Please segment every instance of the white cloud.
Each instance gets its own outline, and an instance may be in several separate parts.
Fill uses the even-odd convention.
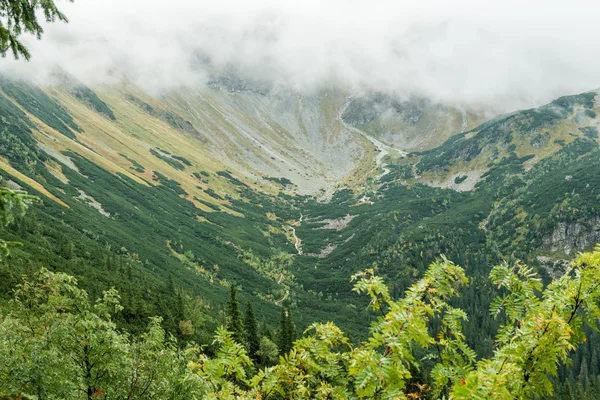
[[[265,0],[76,0],[75,4],[60,3],[71,23],[48,25],[42,41],[28,40],[34,58],[32,62],[1,60],[2,68],[38,76],[56,63],[86,82],[110,80],[109,71],[117,70],[151,90],[171,89],[181,85],[198,85],[206,80],[205,64],[199,61],[206,57],[216,66],[233,64],[250,75],[274,80],[300,88],[313,88],[333,81],[357,88],[391,91],[400,95],[416,94],[453,104],[497,106],[505,109],[537,104],[559,95],[600,87],[600,52],[598,48],[600,3],[592,1],[558,1],[416,0],[305,0],[301,1]]]

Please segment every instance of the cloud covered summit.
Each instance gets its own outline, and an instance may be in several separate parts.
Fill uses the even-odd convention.
[[[506,110],[536,105],[558,95],[600,87],[600,53],[598,49],[600,3],[589,1],[510,1],[498,2],[463,0],[450,2],[438,0],[409,1],[305,0],[301,1],[249,0],[112,0],[90,1],[79,0],[72,4],[65,2],[60,4],[71,23],[46,25],[43,41],[25,38],[34,57],[31,62],[2,59],[0,70],[38,76],[58,65],[84,81],[94,83],[113,79],[117,70],[152,92],[205,83],[210,72],[231,65],[247,76],[271,80],[301,90],[310,90],[324,85],[339,84],[357,91],[368,90],[391,92],[401,96],[419,95],[443,102],[468,106],[492,106]]]

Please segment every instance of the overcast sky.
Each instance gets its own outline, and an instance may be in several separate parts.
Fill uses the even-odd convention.
[[[70,24],[55,23],[47,26],[42,40],[26,39],[34,58],[31,62],[0,59],[0,69],[41,76],[51,66],[58,64],[89,84],[110,79],[109,71],[120,71],[150,90],[156,91],[172,89],[182,85],[199,85],[206,81],[206,59],[214,66],[235,65],[247,75],[270,79],[307,91],[326,84],[342,85],[358,90],[391,91],[400,95],[420,95],[451,104],[492,106],[509,109],[535,105],[559,95],[600,88],[600,1],[467,0],[309,0],[295,1],[271,0],[76,0],[74,4],[56,0],[70,19]]]

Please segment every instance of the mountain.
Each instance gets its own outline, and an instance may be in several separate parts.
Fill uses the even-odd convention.
[[[124,78],[120,83],[90,87],[59,71],[51,85],[0,77],[0,186],[27,191],[39,197],[27,214],[0,230],[1,239],[23,243],[0,261],[0,310],[9,308],[14,286],[43,267],[75,276],[92,300],[114,286],[124,309],[114,317],[118,328],[135,336],[145,331],[151,316],[162,316],[162,326],[181,343],[201,343],[209,354],[216,351],[213,332],[226,321],[226,303],[232,283],[236,283],[241,304],[251,301],[265,336],[281,317],[292,314],[297,333],[316,321],[335,321],[354,342],[364,338],[377,316],[368,310],[368,299],[353,291],[352,276],[368,268],[384,278],[392,298],[399,298],[441,254],[463,266],[470,281],[453,304],[472,316],[461,323],[469,344],[479,357],[491,357],[500,321],[487,312],[497,291],[488,281],[491,268],[503,262],[529,264],[547,281],[563,272],[577,252],[591,249],[600,239],[600,164],[598,91],[562,97],[546,105],[486,119],[490,112],[438,104],[426,99],[396,97],[381,93],[354,93],[334,86],[307,93],[229,73],[215,74],[204,87],[151,94]],[[572,368],[560,364],[555,384],[568,391],[577,373],[599,373],[600,358],[591,346],[600,340],[600,335],[586,329],[587,345],[578,348]]]
[[[484,122],[487,113],[479,110],[467,110],[459,106],[450,107],[440,104],[436,104],[426,98],[418,98],[400,99],[380,93],[373,93],[351,98],[344,109],[341,117],[345,123],[388,143],[394,144],[406,151],[413,151],[430,149],[438,146],[455,133],[469,130]]]
[[[486,119],[487,112],[437,104],[424,98],[402,99],[380,93],[355,94],[334,86],[307,93],[226,73],[213,76],[205,87],[152,95],[125,79],[118,84],[89,87],[60,72],[51,86],[0,78],[0,172],[4,186],[22,188],[41,197],[30,214],[7,228],[2,237],[25,243],[11,255],[12,270],[3,270],[4,294],[20,275],[42,264],[75,275],[93,296],[114,285],[123,295],[125,308],[119,324],[136,333],[150,315],[162,315],[169,330],[176,332],[184,316],[199,326],[193,340],[207,342],[217,323],[231,282],[237,282],[243,299],[253,299],[260,317],[273,324],[283,303],[293,309],[297,324],[302,327],[316,320],[335,320],[357,339],[373,317],[365,309],[364,299],[351,291],[350,276],[370,265],[391,279],[393,294],[401,293],[441,252],[465,267],[475,283],[484,281],[491,266],[500,260],[521,258],[541,267],[542,272],[553,274],[577,251],[592,247],[600,235],[600,212],[597,208],[598,134],[596,92],[563,97],[545,106]],[[468,328],[494,326],[492,318],[482,317]],[[178,306],[181,296],[195,308]],[[477,339],[483,347],[490,337],[483,335]]]
[[[598,127],[596,116],[598,109],[595,100],[598,92],[590,92],[582,94],[562,97],[547,105],[534,109],[521,111],[498,117],[479,126],[456,136],[437,148],[417,154],[422,157],[417,166],[417,173],[426,176],[438,176],[447,180],[456,178],[458,171],[469,171],[469,183],[478,180],[489,169],[501,163],[507,157],[527,158],[527,165],[531,166],[540,160],[556,152],[577,138],[586,137],[590,139],[597,139],[598,135],[597,131]],[[479,177],[473,176],[479,173]]]

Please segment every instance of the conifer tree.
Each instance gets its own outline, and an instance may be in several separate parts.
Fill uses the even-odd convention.
[[[287,342],[288,344],[288,339],[286,336],[287,331],[286,330],[286,315],[285,308],[282,306],[280,320],[277,328],[276,335],[276,344],[279,350],[279,354],[282,355],[286,354],[288,349]]]
[[[246,336],[246,342],[248,354],[252,360],[256,363],[258,363],[260,358],[258,353],[260,349],[260,339],[258,331],[258,328],[254,313],[250,302],[248,302],[247,309],[244,321],[244,325]]]
[[[292,318],[289,308],[287,309],[286,310],[286,328],[287,332],[288,344],[290,351],[293,346],[293,344],[296,339],[296,328]]]
[[[171,273],[169,273],[167,284],[167,290],[168,294],[173,295],[175,294],[175,285],[173,277]]]
[[[9,0],[0,2],[0,55],[3,56],[10,50],[15,58],[23,57],[28,61],[31,56],[29,52],[19,38],[22,33],[29,33],[35,36],[39,39],[43,33],[43,29],[37,17],[43,15],[47,22],[53,22],[57,20],[68,22],[66,16],[58,10],[53,0],[46,0],[42,1],[36,0]]]
[[[596,376],[600,374],[599,357],[596,349],[594,349],[591,354],[590,365],[590,373],[592,376]]]
[[[262,323],[260,331],[260,336],[262,337],[266,337],[271,340],[273,340],[273,336],[272,332],[270,328],[266,322],[266,320],[263,320]]]
[[[587,390],[590,384],[590,379],[588,370],[587,361],[584,359],[582,362],[580,370],[579,378],[582,386],[585,390]]]
[[[185,309],[184,300],[182,295],[179,291],[176,296],[176,309],[174,310],[177,323],[184,320],[185,318]]]
[[[295,327],[293,323],[289,309],[282,307],[281,317],[277,332],[276,343],[279,349],[280,355],[283,355],[287,353],[292,349],[295,338]]]
[[[232,334],[232,338],[238,343],[243,345],[245,337],[241,313],[240,314],[238,302],[236,296],[236,287],[235,283],[230,286],[230,299],[227,305],[226,311],[227,315],[226,328]]]

